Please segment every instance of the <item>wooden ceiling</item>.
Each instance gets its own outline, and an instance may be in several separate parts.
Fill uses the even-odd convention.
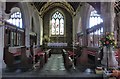
[[[115,8],[115,13],[119,13],[120,11],[120,1],[116,2],[115,1],[114,7],[115,5],[114,10]]]
[[[35,2],[33,3],[38,10],[39,12],[41,8],[43,8],[41,7],[47,3],[48,2]],[[78,2],[67,2],[73,7],[74,11],[78,8],[78,7],[80,3]]]
[[[11,8],[18,5],[16,4],[19,2],[6,2],[6,8],[5,12],[8,13],[10,13]],[[100,9],[101,5],[100,2],[87,2],[94,7],[100,15],[100,12],[101,14]],[[33,2],[33,6],[34,4],[35,6],[38,10],[39,12],[41,8],[43,8],[41,7],[47,3],[48,2]],[[76,10],[80,4],[80,2],[68,2],[73,8],[75,12]],[[115,3],[115,8],[114,6],[115,10],[115,14],[116,13],[120,12],[120,1],[116,2]]]
[[[43,8],[41,7],[47,3],[48,2],[35,2],[32,4],[36,6],[34,7],[36,7],[39,12],[41,8]]]
[[[100,2],[87,2],[94,7],[98,12],[99,14],[100,12]],[[38,10],[39,12],[41,8],[43,8],[41,7],[47,3],[45,2],[35,2],[33,3]],[[73,8],[75,12],[76,10],[80,4],[80,2],[68,2]]]

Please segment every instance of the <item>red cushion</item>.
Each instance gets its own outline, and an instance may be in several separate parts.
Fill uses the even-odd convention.
[[[14,55],[12,56],[16,56],[21,55],[21,52],[17,52],[12,54]]]
[[[75,55],[75,53],[71,51],[68,51],[69,56]]]
[[[93,56],[95,56],[96,52],[94,51],[87,51],[87,53]]]
[[[42,52],[40,52],[36,55],[40,56],[44,56],[46,54]]]
[[[115,53],[116,58],[118,61],[119,62],[120,62],[120,48],[116,50]],[[119,63],[119,64],[120,64],[120,63]]]

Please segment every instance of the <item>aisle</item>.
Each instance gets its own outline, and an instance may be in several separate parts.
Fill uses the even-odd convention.
[[[49,57],[48,61],[43,68],[43,69],[40,70],[40,74],[43,75],[65,75],[66,73],[66,71],[64,67],[63,59],[62,54],[52,54],[50,58]]]
[[[50,58],[49,58],[47,63],[46,63],[42,69],[38,70],[33,70],[25,72],[20,72],[14,73],[16,72],[9,73],[11,72],[5,73],[6,72],[2,73],[2,77],[4,77],[1,79],[14,79],[12,78],[17,79],[41,79],[39,78],[44,79],[50,79],[50,78],[54,79],[58,78],[61,79],[65,78],[63,79],[74,79],[72,78],[79,79],[102,79],[102,75],[97,75],[93,73],[90,73],[82,72],[77,69],[75,70],[71,69],[71,71],[69,71],[65,70],[63,61],[63,57],[62,54],[52,54]]]
[[[57,71],[61,70],[65,70],[63,60],[62,54],[52,54],[50,58],[49,57],[48,61],[43,68],[42,71],[50,71],[57,70]]]

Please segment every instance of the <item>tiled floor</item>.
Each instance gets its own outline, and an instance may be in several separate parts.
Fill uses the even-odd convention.
[[[51,70],[55,71],[54,70],[60,71],[61,70],[65,70],[63,60],[63,58],[61,54],[52,54],[51,57],[50,56],[48,63],[47,61],[47,65],[46,63],[44,67],[42,70],[43,72],[46,71],[53,71]]]
[[[63,79],[63,77],[66,78],[70,78],[68,79],[72,78],[71,79],[75,78],[76,79],[76,78],[83,79],[95,79],[97,78],[102,79],[102,75],[98,75],[94,74],[94,71],[88,68],[84,69],[84,71],[80,71],[82,70],[78,68],[74,69],[70,69],[70,71],[65,70],[63,60],[62,54],[52,54],[50,58],[49,58],[47,63],[45,65],[41,70],[32,70],[25,72],[20,72],[20,70],[18,70],[15,72],[4,72],[3,70],[3,75],[2,73],[3,79],[7,79],[10,78],[8,79],[18,78],[16,79],[20,78],[29,79],[34,78],[32,79],[41,78],[45,78],[45,79],[49,77],[50,78],[55,78],[53,79],[59,78]]]

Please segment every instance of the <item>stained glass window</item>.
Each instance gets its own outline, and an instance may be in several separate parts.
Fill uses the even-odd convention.
[[[51,30],[51,35],[64,35],[64,16],[58,11],[54,13],[51,18],[51,27],[50,32]]]
[[[17,26],[18,27],[22,28],[22,19],[21,12],[17,12],[13,13],[10,17],[9,20],[6,21],[10,23]]]

